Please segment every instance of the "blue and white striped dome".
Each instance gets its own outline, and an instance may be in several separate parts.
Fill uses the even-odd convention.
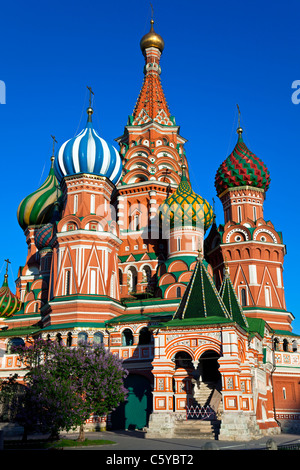
[[[100,137],[93,127],[91,120],[91,114],[88,108],[89,117],[86,128],[81,131],[77,136],[67,141],[60,147],[54,163],[54,170],[57,178],[60,182],[66,176],[84,173],[108,177],[107,178],[116,185],[120,181],[122,170],[122,163],[121,158],[117,150]]]

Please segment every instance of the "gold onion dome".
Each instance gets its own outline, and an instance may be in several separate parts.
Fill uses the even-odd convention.
[[[191,186],[186,176],[185,165],[182,165],[182,174],[181,181],[175,192],[168,197],[160,207],[160,213],[164,223],[170,223],[170,228],[188,226],[195,226],[199,227],[203,226],[205,233],[214,221],[214,215],[212,207],[206,200],[192,190]]]
[[[158,49],[162,52],[164,48],[164,41],[161,36],[154,31],[154,26],[153,28],[154,21],[152,18],[150,22],[151,24],[150,32],[143,36],[140,42],[140,46],[143,53],[147,48],[154,47]]]
[[[0,317],[2,317],[7,318],[12,316],[22,308],[22,303],[18,298],[18,297],[11,292],[9,287],[8,284],[8,276],[6,273],[4,276],[4,281],[1,288],[0,289]]]

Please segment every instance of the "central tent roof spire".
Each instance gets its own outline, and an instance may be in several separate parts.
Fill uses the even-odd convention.
[[[152,121],[165,125],[174,126],[174,119],[170,114],[169,108],[162,88],[160,77],[161,72],[160,59],[164,46],[164,41],[162,37],[154,31],[154,21],[152,17],[150,23],[151,24],[150,31],[141,38],[140,46],[145,59],[144,75],[145,74],[143,85],[133,112],[133,125],[140,125]]]

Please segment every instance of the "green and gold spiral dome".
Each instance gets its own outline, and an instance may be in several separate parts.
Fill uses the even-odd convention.
[[[182,174],[181,181],[175,192],[166,199],[159,209],[161,216],[165,223],[169,221],[170,223],[170,228],[188,226],[199,227],[203,226],[205,232],[212,225],[214,216],[212,207],[206,200],[192,190],[191,186],[186,176],[185,166],[183,164],[182,169]]]
[[[53,213],[57,208],[57,203],[61,201],[62,193],[60,187],[54,172],[53,165],[54,157],[51,157],[52,164],[48,176],[43,184],[34,192],[23,199],[18,208],[17,214],[18,222],[24,231],[28,226],[46,224],[52,220]]]
[[[22,302],[18,299],[16,295],[12,294],[8,285],[8,277],[7,272],[4,276],[4,280],[1,288],[0,289],[0,317],[2,317],[7,318],[12,316],[20,310],[22,306]]]

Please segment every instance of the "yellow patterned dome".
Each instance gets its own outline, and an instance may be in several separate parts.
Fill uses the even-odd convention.
[[[205,199],[198,195],[193,191],[189,182],[186,177],[185,166],[182,166],[182,175],[180,184],[174,193],[166,199],[164,203],[160,207],[160,213],[165,222],[170,221],[170,228],[184,226],[195,226],[199,227],[203,226],[205,232],[212,225],[214,215],[212,207]]]

